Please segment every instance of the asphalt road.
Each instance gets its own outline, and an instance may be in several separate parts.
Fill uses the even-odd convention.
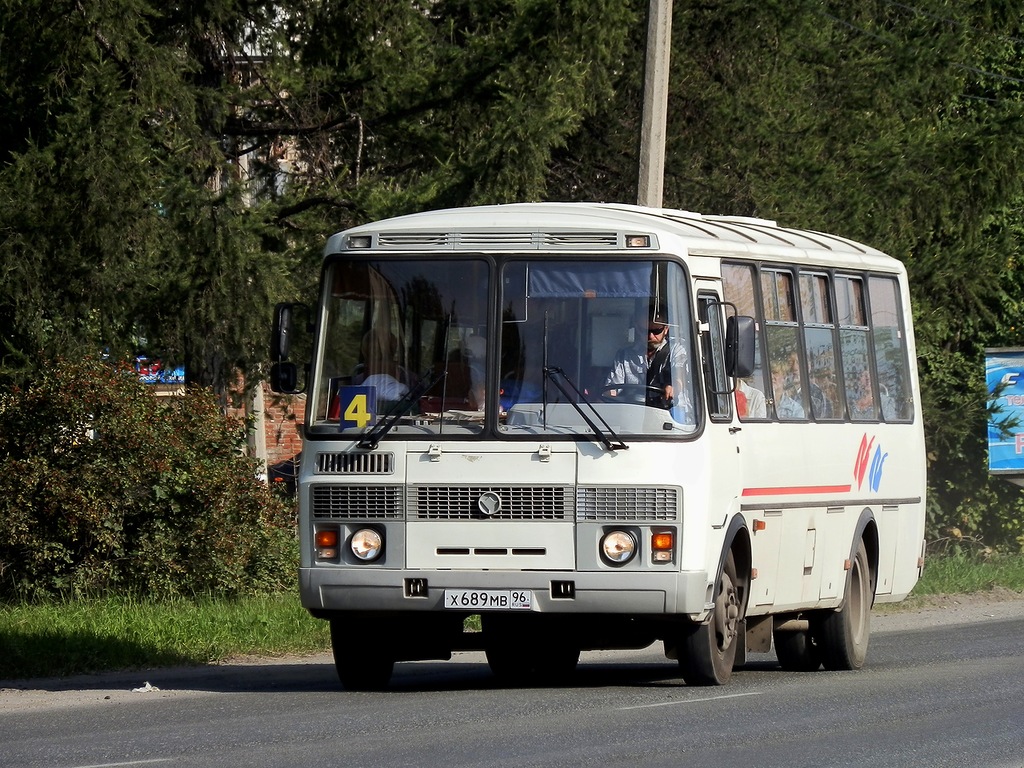
[[[585,653],[573,683],[559,688],[498,688],[479,654],[459,654],[453,662],[399,664],[389,693],[351,693],[340,690],[328,657],[78,678],[58,681],[0,682],[0,767],[93,768],[100,766],[429,766],[498,768],[532,766],[809,766],[1024,766],[1024,600],[993,606],[955,605],[914,614],[876,616],[867,667],[852,673],[785,673],[778,668],[772,655],[755,655],[726,687],[687,688],[657,646],[642,652]]]

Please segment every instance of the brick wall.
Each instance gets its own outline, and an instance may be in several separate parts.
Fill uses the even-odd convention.
[[[304,420],[306,401],[306,395],[280,395],[265,388],[264,396],[265,414],[266,444],[269,467],[296,456],[302,450],[301,431]]]
[[[264,383],[263,392],[264,422],[268,480],[272,483],[285,483],[290,492],[294,493],[294,483],[297,470],[297,457],[302,449],[301,435],[305,415],[306,395],[284,395],[272,392]],[[246,405],[241,401],[240,386],[233,403],[226,406],[227,415],[242,420],[246,419]]]

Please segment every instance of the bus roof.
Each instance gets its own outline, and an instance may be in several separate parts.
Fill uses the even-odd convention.
[[[325,247],[328,254],[344,250],[345,240],[354,236],[372,236],[374,251],[415,251],[560,250],[579,252],[622,250],[626,235],[652,235],[651,250],[673,251],[681,246],[693,255],[724,256],[731,254],[782,260],[804,257],[823,264],[899,269],[896,260],[871,247],[837,235],[778,226],[774,221],[755,218],[705,215],[687,211],[611,203],[518,203],[514,204],[456,208],[411,214],[362,225],[332,236]]]

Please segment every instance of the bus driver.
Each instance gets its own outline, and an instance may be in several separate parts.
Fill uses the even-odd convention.
[[[676,403],[676,382],[681,381],[687,368],[686,350],[681,345],[669,343],[669,326],[663,311],[653,311],[649,321],[643,316],[637,318],[633,343],[619,350],[604,383],[604,392],[611,397],[626,397],[632,402],[640,402],[650,406],[669,409],[676,405],[685,406],[684,410],[689,411],[689,403]]]

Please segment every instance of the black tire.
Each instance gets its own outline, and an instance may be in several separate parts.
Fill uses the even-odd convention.
[[[727,556],[716,586],[715,597],[715,607],[709,622],[692,626],[685,632],[679,647],[679,664],[684,681],[689,685],[722,685],[729,681],[736,660],[738,645],[746,640],[740,631],[743,618],[743,611],[734,557],[731,550]]]
[[[871,608],[874,596],[875,576],[871,569],[865,544],[861,540],[847,575],[845,595],[841,609],[825,614],[821,619],[816,632],[816,638],[820,647],[824,666],[829,670],[854,670],[862,667],[866,658],[870,633]]]
[[[340,682],[347,691],[369,691],[386,689],[392,676],[395,662],[395,655],[387,638],[364,635],[352,636],[356,630],[351,623],[333,619],[330,623],[331,642],[335,666]]]
[[[785,631],[773,632],[773,637],[776,655],[783,670],[790,671],[809,672],[819,670],[822,665],[822,654],[815,635],[810,629],[806,631]]]

